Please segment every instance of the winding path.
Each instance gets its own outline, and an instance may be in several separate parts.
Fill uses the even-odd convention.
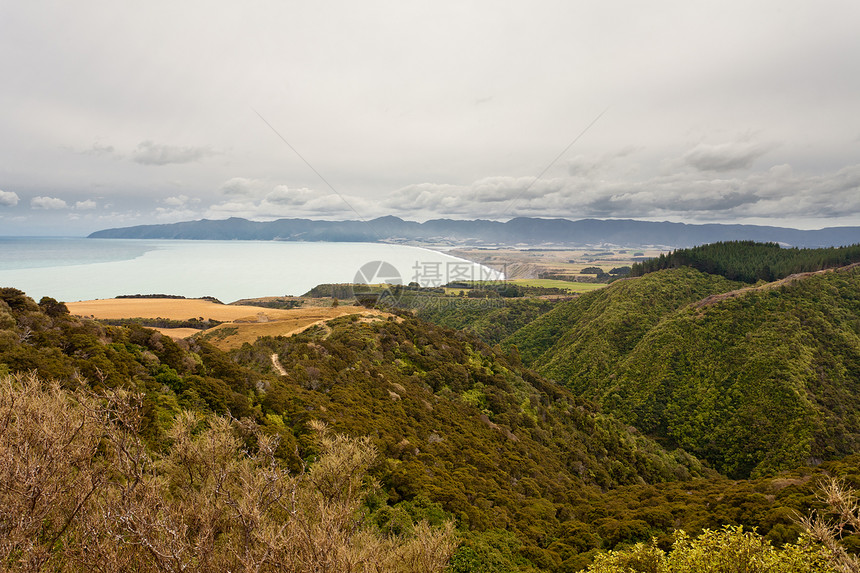
[[[287,376],[287,372],[279,361],[277,353],[273,353],[271,356],[271,361],[274,367],[278,372],[282,376]]]

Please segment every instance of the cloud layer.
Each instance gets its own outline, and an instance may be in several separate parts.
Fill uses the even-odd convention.
[[[577,218],[667,218],[673,220],[685,219],[697,222],[744,220],[751,218],[817,219],[822,220],[860,212],[860,163],[823,175],[796,174],[788,165],[774,166],[767,171],[715,178],[702,178],[698,172],[680,172],[624,181],[585,177],[567,177],[548,179],[498,177],[479,180],[468,185],[420,184],[403,187],[389,197],[383,205],[397,214],[425,216],[435,213],[463,218],[483,211],[484,217],[503,219],[514,215]]]
[[[211,156],[214,153],[207,147],[184,147],[153,143],[152,141],[144,141],[137,146],[132,154],[133,160],[139,164],[148,165],[157,165],[180,164],[198,161]]]
[[[219,0],[200,6],[157,0],[138,5],[84,2],[55,5],[48,13],[31,3],[10,3],[0,10],[0,215],[5,233],[86,233],[106,227],[197,218],[252,217],[368,218],[391,213],[410,218],[613,217],[822,226],[860,223],[858,172],[860,150],[860,34],[860,3],[836,0],[825,5],[791,0],[727,1],[716,4],[614,0],[598,3],[547,2],[392,3],[370,0],[357,4],[340,0],[324,5],[264,1],[247,6]]]

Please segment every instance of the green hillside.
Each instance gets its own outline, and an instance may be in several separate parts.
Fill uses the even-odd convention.
[[[617,284],[553,310],[509,338],[541,373],[601,402],[604,408],[649,434],[696,454],[727,476],[744,477],[840,457],[858,450],[860,436],[860,268],[846,268],[707,299],[702,295],[730,288],[732,284],[715,275],[705,275],[691,269],[664,270]]]
[[[9,399],[21,401],[8,375],[33,372],[43,380],[56,380],[69,394],[61,400],[93,408],[102,391],[129,390],[141,415],[134,430],[158,468],[181,467],[177,438],[185,410],[216,426],[232,419],[234,451],[254,452],[270,438],[278,438],[273,461],[249,461],[255,472],[271,466],[301,477],[328,454],[320,445],[316,420],[373,448],[367,466],[368,488],[353,516],[364,532],[406,544],[423,519],[439,530],[447,520],[455,523],[457,548],[448,571],[579,571],[601,551],[652,540],[667,551],[678,528],[692,535],[727,525],[753,527],[775,546],[795,542],[801,529],[795,519],[817,507],[814,495],[822,473],[844,477],[852,488],[860,486],[857,464],[860,435],[860,267],[831,271],[755,287],[680,267],[620,281],[547,310],[542,300],[503,300],[486,314],[442,312],[435,319],[452,321],[453,330],[430,324],[404,310],[393,317],[343,317],[291,337],[264,338],[227,354],[198,339],[176,341],[136,324],[113,326],[71,316],[63,304],[45,297],[38,304],[16,289],[0,288],[0,376]],[[178,470],[152,482],[172,504],[187,485]],[[506,339],[507,350],[482,342],[476,333],[493,342],[520,324],[526,324]],[[242,528],[225,528],[225,543],[237,544]],[[850,535],[846,547],[860,549],[860,535]],[[50,518],[32,527],[56,531]],[[0,512],[2,529],[16,516]],[[201,440],[188,427],[184,440]],[[702,467],[701,458],[721,473]]]
[[[858,452],[860,438],[860,268],[814,275],[771,288],[759,289],[685,308],[657,325],[626,355],[613,380],[593,381],[593,387],[607,407],[645,431],[662,436],[710,461],[714,467],[729,476],[753,475]]]
[[[569,386],[578,392],[589,394],[589,384],[580,385],[578,381],[585,374],[587,379],[609,376],[615,370],[619,358],[631,349],[645,333],[670,312],[710,295],[738,288],[741,284],[686,268],[681,268],[648,275],[634,280],[619,280],[607,287],[561,304],[522,328],[504,341],[505,347],[516,346],[524,363],[535,367],[544,374]]]
[[[369,436],[378,454],[368,472],[384,486],[381,494],[369,499],[364,509],[382,531],[398,532],[420,517],[454,518],[464,539],[479,554],[473,571],[489,570],[480,563],[511,562],[523,571],[532,566],[549,571],[577,554],[588,513],[578,515],[573,508],[601,491],[627,484],[654,483],[711,475],[689,454],[668,452],[610,416],[589,401],[543,379],[467,333],[442,329],[408,316],[371,322],[345,318],[291,338],[267,338],[227,355],[202,341],[176,341],[139,325],[111,326],[70,316],[62,303],[46,298],[38,304],[13,288],[0,289],[0,376],[29,371],[69,389],[125,389],[139,394],[141,418],[137,432],[153,454],[171,451],[175,421],[182,410],[229,416],[280,440],[276,455],[285,467],[298,471],[318,454],[312,420],[328,422],[333,430],[353,436]],[[585,550],[617,542],[625,536],[601,537],[598,533]],[[278,376],[272,362],[273,353],[288,375]]]
[[[253,364],[262,374],[270,370],[273,353],[288,374],[272,382],[260,404],[269,411],[282,412],[284,422],[291,425],[313,416],[328,422],[334,429],[354,435],[370,432],[384,456],[377,475],[387,487],[393,503],[423,495],[439,503],[470,530],[501,527],[528,541],[540,555],[539,540],[565,522],[564,511],[592,487],[607,488],[644,481],[654,483],[702,475],[697,461],[681,453],[669,454],[610,417],[604,416],[593,404],[529,372],[466,333],[441,329],[409,317],[370,323],[344,318],[329,323],[330,332],[322,329],[287,338],[265,338],[232,354],[240,364]]]
[[[489,344],[497,344],[554,307],[554,301],[528,297],[516,298],[477,299],[461,298],[424,297],[420,299],[415,297],[411,300],[404,300],[402,306],[417,309],[417,315],[422,319],[444,327],[471,332]]]

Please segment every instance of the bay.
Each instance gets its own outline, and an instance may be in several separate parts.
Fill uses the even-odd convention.
[[[495,279],[501,277],[496,271],[446,254],[418,247],[370,243],[310,243],[267,241],[211,241],[98,239],[42,237],[0,237],[0,286],[20,289],[36,300],[48,296],[63,301],[99,299],[131,294],[166,294],[190,297],[213,296],[224,302],[264,296],[300,295],[321,283],[377,282],[417,282],[423,286],[437,286],[450,280]]]

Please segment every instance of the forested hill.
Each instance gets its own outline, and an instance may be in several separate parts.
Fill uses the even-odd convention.
[[[619,280],[607,287],[581,296],[571,301],[559,304],[552,310],[526,325],[505,340],[506,347],[516,346],[526,365],[540,365],[548,370],[555,379],[563,382],[578,392],[587,391],[578,382],[581,373],[588,372],[590,377],[607,377],[612,374],[620,357],[632,347],[667,314],[710,295],[740,288],[743,284],[715,275],[707,275],[686,267],[647,275],[641,278]]]
[[[32,487],[0,488],[0,530],[16,534],[0,539],[0,557],[10,571],[43,548],[57,571],[91,569],[67,564],[82,562],[103,566],[98,556],[119,547],[125,570],[173,570],[161,565],[139,566],[160,556],[144,550],[140,538],[183,550],[182,559],[196,561],[200,539],[218,539],[210,559],[249,557],[284,545],[241,534],[263,522],[267,527],[314,518],[314,503],[362,478],[341,469],[362,465],[382,488],[362,498],[362,507],[340,513],[352,534],[341,542],[412,543],[423,519],[441,531],[444,522],[456,524],[456,548],[448,572],[580,571],[601,551],[655,538],[659,547],[669,547],[675,528],[695,535],[727,525],[755,527],[774,544],[794,543],[801,529],[795,520],[812,509],[820,471],[860,483],[856,455],[841,458],[841,453],[856,450],[858,303],[858,270],[820,273],[811,278],[752,288],[689,269],[673,269],[614,283],[588,304],[589,294],[567,304],[551,323],[558,328],[575,321],[593,338],[580,347],[595,356],[593,395],[624,418],[625,422],[521,365],[518,353],[489,347],[468,333],[436,327],[406,314],[339,318],[292,337],[264,338],[225,354],[199,338],[176,342],[141,325],[113,326],[69,315],[66,305],[46,297],[37,303],[15,288],[0,288],[0,450],[7,460],[26,463],[0,466],[6,483],[47,485],[33,505]],[[763,473],[778,465],[812,461],[817,452],[839,460],[751,481],[729,481],[681,450],[668,450],[629,424],[630,420],[656,436],[700,452],[725,471]],[[358,436],[368,436],[376,454],[338,466],[319,443],[316,420],[355,438],[335,443],[361,445]],[[242,513],[270,503],[276,474],[324,491],[316,494],[301,488],[277,516]],[[644,325],[624,340],[620,323],[604,337],[614,348],[600,347],[601,307],[621,318],[637,309]],[[511,325],[543,308],[521,307],[504,319]],[[323,546],[343,530],[330,528],[309,539]],[[78,451],[82,438],[87,448],[65,465],[51,454]],[[150,534],[115,516],[144,516]],[[213,477],[224,462],[230,470],[222,483]]]
[[[545,314],[510,337],[506,344],[519,346],[522,358],[544,375],[599,401],[606,409],[650,435],[660,437],[693,452],[727,475],[738,477],[760,474],[847,455],[860,447],[860,267],[850,267],[805,275],[756,288],[734,289],[729,280],[687,268],[664,270],[617,282],[603,290],[584,295]]]
[[[222,220],[203,220],[102,230],[91,234],[90,238],[249,240],[380,242],[429,242],[453,245],[538,245],[573,246],[606,244],[635,247],[650,245],[677,248],[716,242],[746,240],[765,242],[776,242],[799,247],[823,247],[856,243],[860,237],[860,227],[838,227],[815,230],[801,230],[768,226],[708,224],[704,225],[628,220],[580,220],[528,218],[520,217],[507,221],[435,219],[420,223],[387,216],[367,221],[330,221],[299,219],[284,219],[268,222],[258,222],[237,218]]]
[[[659,270],[687,266],[706,273],[721,275],[729,279],[752,283],[759,280],[770,281],[781,279],[793,274],[849,265],[860,261],[860,243],[849,246],[812,249],[782,248],[777,243],[758,243],[751,241],[737,241],[735,242],[721,242],[682,249],[633,265],[630,275],[635,277]]]
[[[171,446],[170,430],[181,410],[226,415],[280,438],[280,461],[297,470],[315,454],[311,420],[323,420],[333,429],[354,436],[369,435],[380,453],[370,471],[383,485],[382,493],[367,502],[372,523],[393,534],[410,527],[414,516],[452,517],[482,555],[496,564],[511,558],[524,567],[552,568],[586,550],[628,538],[608,528],[605,540],[595,531],[583,546],[582,533],[590,529],[584,500],[602,490],[628,484],[657,483],[713,474],[684,452],[669,452],[601,411],[593,402],[580,398],[520,366],[516,360],[466,334],[442,329],[408,316],[375,320],[344,318],[289,338],[265,338],[227,355],[202,341],[176,341],[139,325],[109,326],[69,315],[65,305],[47,297],[36,303],[16,288],[0,288],[0,377],[28,371],[69,388],[123,388],[142,395],[141,435],[154,453]],[[280,376],[273,360],[287,373]],[[470,571],[490,570],[480,565]]]

